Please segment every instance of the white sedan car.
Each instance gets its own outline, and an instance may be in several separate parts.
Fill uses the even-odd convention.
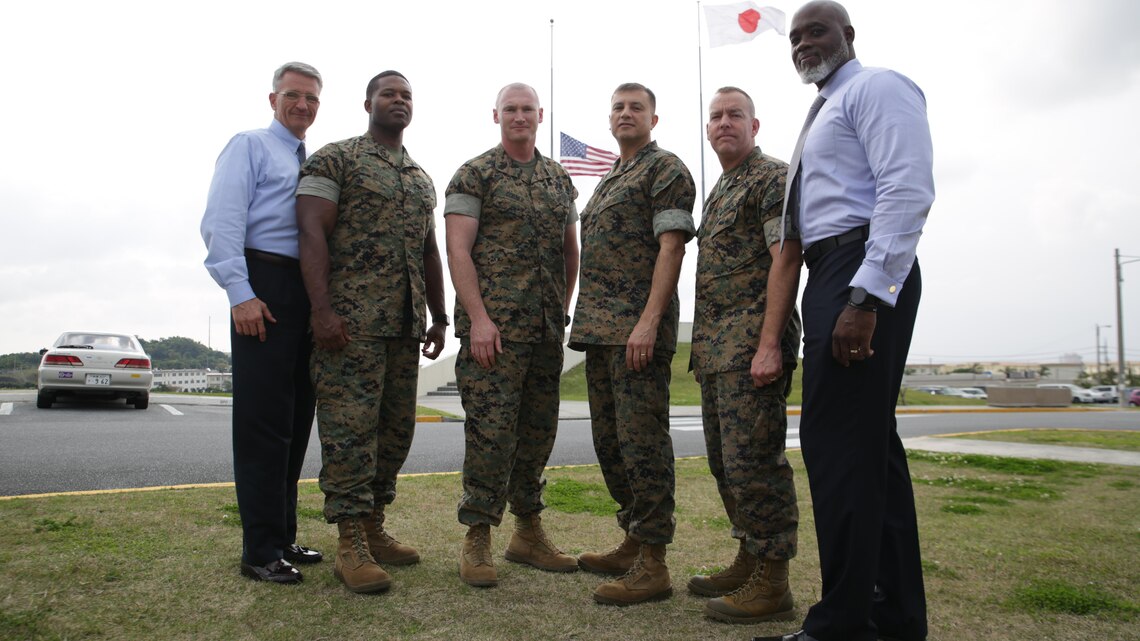
[[[137,339],[131,335],[90,332],[64,332],[53,344],[51,349],[41,350],[42,358],[38,371],[37,386],[37,408],[48,409],[61,396],[84,396],[114,399],[122,398],[139,410],[149,406],[149,393],[153,380],[151,360]]]

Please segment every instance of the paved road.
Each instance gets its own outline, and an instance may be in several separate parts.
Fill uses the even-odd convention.
[[[93,402],[58,405],[51,410],[36,410],[32,395],[0,394],[0,496],[66,491],[128,488],[232,481],[229,405],[182,404],[187,401],[154,397],[150,409],[141,412],[118,403]],[[1140,429],[1140,412],[1110,411],[1090,412],[978,414],[958,412],[899,415],[900,433],[906,438],[961,432],[1031,427],[1119,429]],[[463,434],[461,423],[419,423],[405,473],[456,471],[462,466]],[[587,464],[596,463],[587,419],[563,419],[550,465]],[[697,408],[678,408],[671,423],[676,457],[705,454]],[[315,479],[319,471],[319,451],[315,430],[302,476]],[[789,448],[798,447],[798,416],[789,417]]]

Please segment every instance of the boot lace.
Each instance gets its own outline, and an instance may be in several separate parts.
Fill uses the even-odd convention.
[[[378,527],[377,532],[378,538],[381,544],[385,547],[390,547],[399,543],[399,541],[393,537],[381,527]]]
[[[359,524],[354,522],[351,526],[352,530],[352,546],[353,550],[358,557],[362,559],[370,559],[371,557],[367,544],[366,534],[363,529]]]
[[[763,574],[765,563],[762,559],[759,559],[748,579],[740,587],[724,596],[727,597],[733,597],[754,591],[758,585],[762,582]]]
[[[472,556],[476,565],[492,565],[489,535],[489,531],[481,529],[474,531],[472,535]]]
[[[552,554],[562,554],[561,550],[549,539],[543,527],[538,527],[533,529],[536,539],[549,550]]]

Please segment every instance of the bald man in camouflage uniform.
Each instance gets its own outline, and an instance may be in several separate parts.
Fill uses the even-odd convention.
[[[797,231],[787,230],[784,251],[780,251],[780,227],[787,163],[764,154],[754,143],[759,126],[752,99],[741,88],[719,88],[709,106],[708,138],[724,169],[706,203],[699,232],[695,311],[691,363],[701,387],[704,430],[709,464],[740,549],[730,567],[710,576],[693,576],[688,587],[694,594],[713,597],[705,606],[706,616],[733,623],[753,623],[793,616],[793,597],[788,587],[788,561],[796,554],[798,515],[793,473],[784,453],[787,427],[786,404],[800,339],[800,323],[794,305],[801,259]]]
[[[665,560],[665,547],[674,537],[674,457],[669,428],[669,387],[672,357],[676,350],[679,309],[677,284],[686,244],[695,234],[692,211],[696,191],[691,175],[677,156],[660,148],[650,138],[657,119],[654,94],[641,84],[631,83],[620,85],[611,98],[610,127],[622,153],[611,171],[600,182],[582,214],[582,283],[569,347],[585,351],[594,446],[609,492],[618,504],[617,522],[625,533],[622,543],[607,552],[580,554],[579,566],[591,572],[624,575],[597,587],[594,599],[604,604],[627,605],[671,596],[672,586]]]
[[[507,501],[516,518],[514,531],[505,555],[508,560],[549,571],[570,572],[578,570],[576,558],[562,553],[549,539],[541,524],[543,472],[554,444],[558,422],[559,389],[567,306],[577,278],[578,260],[576,190],[564,168],[535,150],[536,133],[543,114],[536,91],[528,85],[518,83],[505,86],[497,96],[492,118],[501,128],[501,144],[460,166],[446,190],[445,212],[448,260],[456,293],[456,334],[462,342],[455,369],[466,418],[463,493],[458,509],[458,520],[469,527],[461,551],[459,569],[461,580],[476,587],[494,587],[499,579],[490,554],[490,526],[499,526]]]
[[[442,349],[446,324],[442,266],[434,234],[435,189],[430,178],[402,146],[402,133],[412,118],[412,87],[401,73],[386,70],[369,81],[364,106],[370,117],[368,134],[324,146],[302,168],[297,204],[302,272],[312,305],[312,325],[316,346],[312,359],[322,457],[320,485],[325,495],[324,517],[338,526],[339,542],[334,573],[355,593],[387,590],[392,579],[380,564],[401,565],[419,562],[418,551],[393,539],[384,529],[384,507],[395,500],[397,475],[410,449],[415,425],[415,403],[420,353],[434,360]],[[430,328],[426,327],[425,302],[434,318]]]

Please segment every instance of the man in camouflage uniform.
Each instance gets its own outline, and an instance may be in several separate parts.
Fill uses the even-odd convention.
[[[763,153],[754,143],[759,126],[752,99],[741,88],[719,88],[710,104],[707,136],[724,170],[705,205],[700,229],[691,363],[701,387],[704,430],[709,463],[740,549],[730,567],[710,576],[693,576],[688,587],[694,594],[713,597],[705,606],[706,616],[733,623],[751,623],[793,616],[793,598],[788,586],[788,561],[796,552],[798,515],[793,473],[784,453],[787,426],[785,397],[789,391],[799,343],[799,319],[794,307],[801,258],[797,233],[792,229],[785,234],[787,246],[780,252],[780,226],[787,164]]]
[[[566,171],[555,161],[542,157],[535,148],[536,133],[543,114],[536,91],[525,83],[505,86],[498,95],[492,117],[501,129],[501,144],[462,165],[446,189],[445,215],[448,261],[456,293],[456,334],[462,342],[455,369],[465,412],[464,492],[458,508],[458,520],[469,527],[460,555],[460,578],[470,585],[488,587],[498,583],[490,552],[490,525],[499,526],[508,500],[517,522],[505,556],[508,560],[550,571],[569,572],[577,570],[577,559],[562,553],[549,539],[541,526],[543,471],[554,444],[557,429],[562,348],[567,308],[577,277],[578,260],[576,191]]]
[[[586,369],[594,445],[608,489],[619,506],[617,521],[626,534],[621,544],[606,552],[580,554],[579,567],[596,573],[624,575],[595,589],[594,598],[601,603],[623,605],[670,597],[673,588],[665,562],[665,548],[674,535],[674,457],[669,428],[669,387],[672,357],[676,350],[679,309],[677,286],[685,245],[695,233],[692,211],[696,191],[691,175],[677,156],[658,147],[650,138],[657,119],[654,94],[641,84],[629,83],[618,86],[611,98],[610,127],[622,153],[611,171],[601,180],[582,215],[582,283],[569,347],[586,352]]]
[[[355,593],[387,590],[392,580],[380,564],[399,565],[418,562],[418,552],[392,538],[383,528],[385,506],[395,499],[396,478],[412,443],[420,341],[425,343],[422,354],[434,360],[443,347],[446,324],[442,266],[434,234],[435,189],[430,178],[402,147],[402,135],[412,116],[412,93],[407,79],[396,71],[385,71],[369,81],[364,108],[370,115],[368,134],[324,146],[303,165],[297,203],[302,273],[312,305],[311,321],[316,345],[312,360],[322,458],[320,485],[326,497],[324,516],[339,529],[335,574]],[[426,328],[424,302],[429,306],[434,322]]]

